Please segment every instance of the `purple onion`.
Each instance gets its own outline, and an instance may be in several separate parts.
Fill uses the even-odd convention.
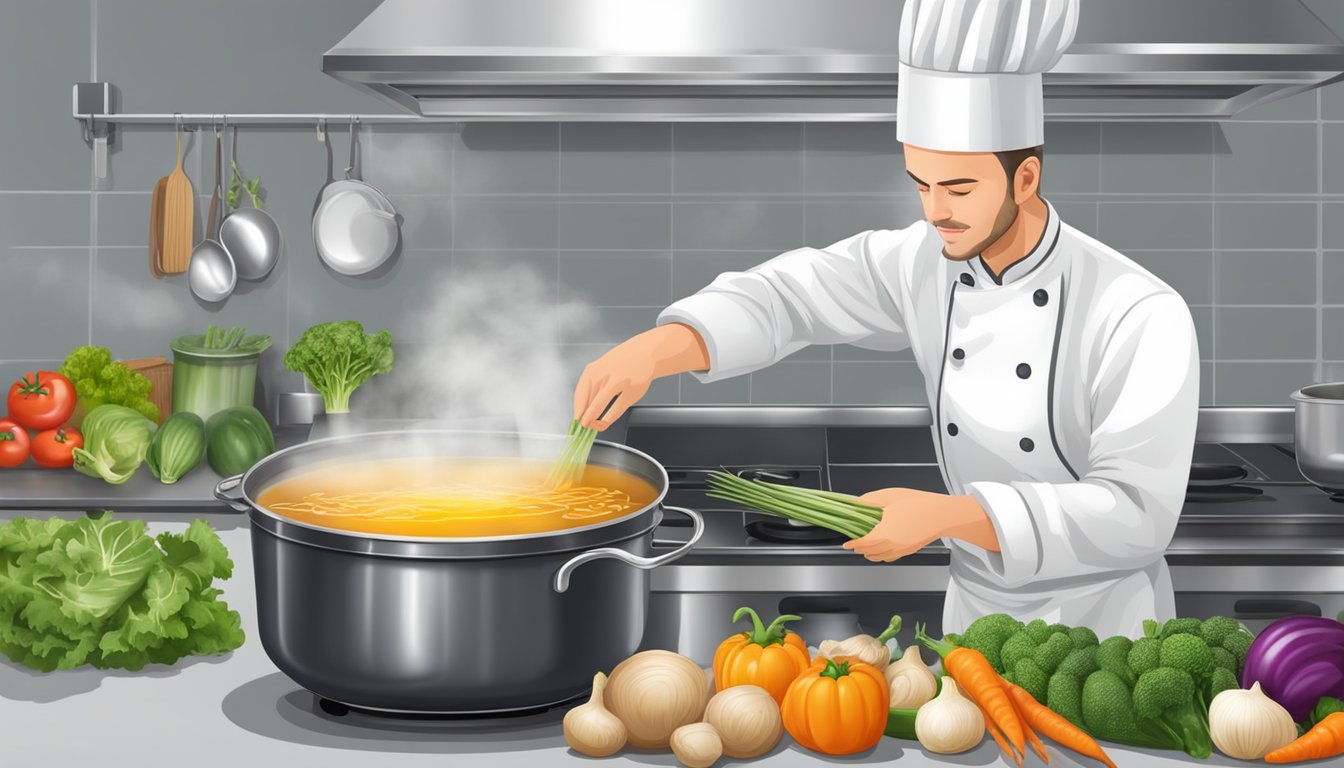
[[[1241,679],[1242,688],[1249,688],[1258,681],[1263,692],[1286,709],[1295,721],[1305,721],[1321,696],[1344,698],[1344,624],[1329,618],[1306,616],[1294,616],[1277,620],[1260,633],[1249,648]]]

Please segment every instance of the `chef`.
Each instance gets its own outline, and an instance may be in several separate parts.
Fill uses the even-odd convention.
[[[643,395],[654,378],[686,371],[706,383],[762,369],[810,344],[847,343],[878,350],[911,349],[925,380],[937,457],[949,494],[894,487],[866,493],[861,500],[884,508],[882,520],[870,533],[843,545],[873,561],[893,561],[941,539],[952,552],[942,630],[961,633],[974,618],[993,612],[1093,628],[1099,635],[1141,636],[1143,619],[1174,617],[1174,596],[1164,555],[1181,510],[1193,448],[1198,406],[1198,351],[1190,311],[1177,292],[1118,252],[1071,227],[1041,195],[1043,126],[1041,73],[1053,66],[1074,37],[1078,0],[906,0],[899,38],[900,73],[897,134],[926,219],[903,229],[862,232],[825,248],[793,249],[745,272],[725,272],[703,290],[664,309],[656,328],[627,340],[588,365],[576,386],[575,413],[581,424],[603,430]]]

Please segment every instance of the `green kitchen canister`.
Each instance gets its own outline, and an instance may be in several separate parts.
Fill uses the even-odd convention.
[[[237,328],[226,331],[212,326],[203,334],[191,334],[178,337],[171,342],[170,347],[174,355],[172,413],[191,411],[207,422],[214,413],[230,407],[253,405],[259,358],[262,352],[271,346],[270,335],[245,336],[245,329]]]

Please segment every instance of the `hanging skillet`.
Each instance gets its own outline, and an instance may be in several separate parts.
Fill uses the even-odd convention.
[[[350,165],[346,167],[346,179],[331,182],[324,187],[322,200],[314,217],[313,228],[314,243],[323,262],[336,272],[347,275],[361,275],[377,269],[394,254],[400,239],[400,229],[393,206],[379,190],[361,179],[357,154],[357,120],[351,120]]]

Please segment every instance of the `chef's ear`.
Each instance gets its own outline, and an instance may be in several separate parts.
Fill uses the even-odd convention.
[[[1020,162],[1013,176],[1013,196],[1016,204],[1020,205],[1024,204],[1039,191],[1041,172],[1041,157],[1031,154]]]

